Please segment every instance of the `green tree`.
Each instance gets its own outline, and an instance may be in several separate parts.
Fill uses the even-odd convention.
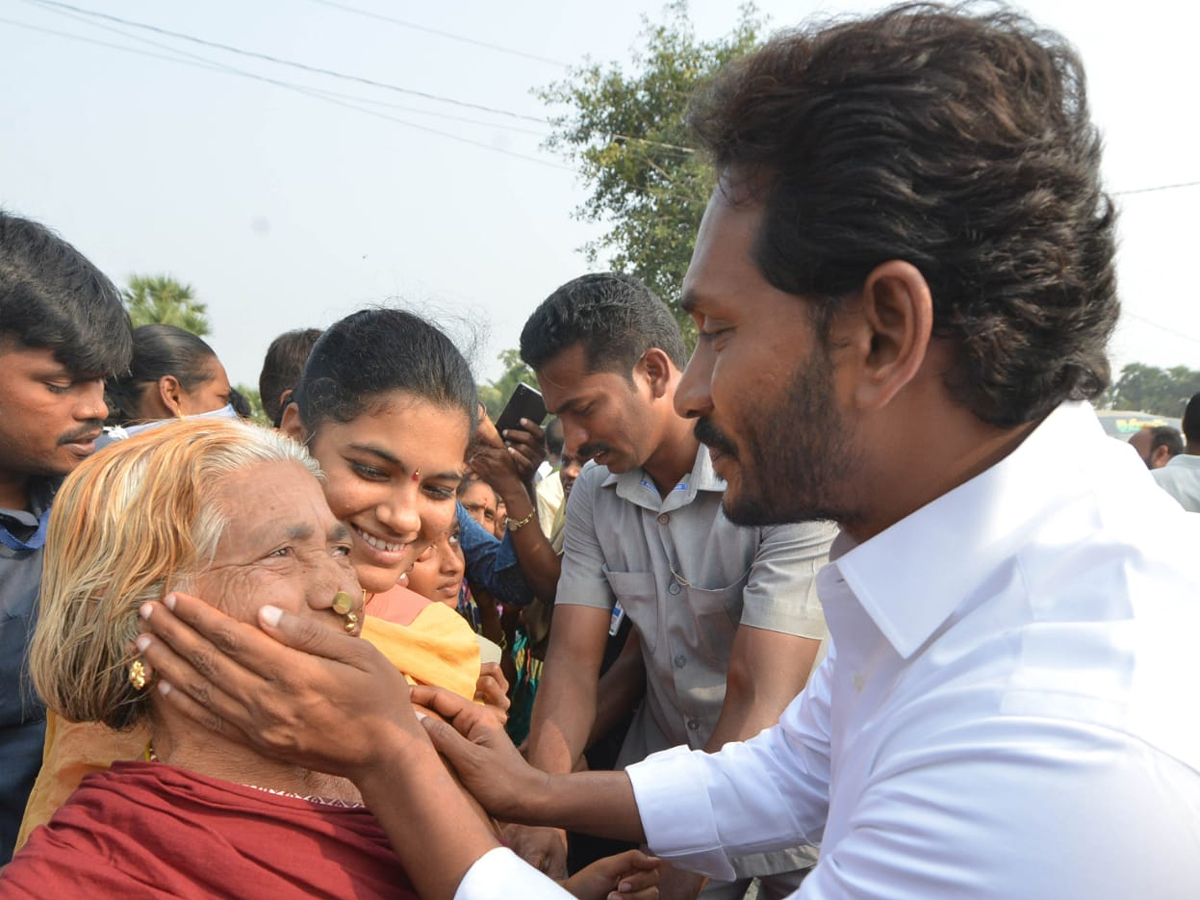
[[[684,0],[677,0],[665,8],[665,22],[655,25],[643,17],[643,29],[628,72],[616,63],[591,63],[571,69],[567,78],[537,92],[544,103],[567,110],[549,118],[554,130],[546,145],[575,163],[591,195],[573,214],[580,220],[610,225],[605,235],[583,247],[590,264],[602,258],[613,269],[636,275],[666,301],[679,320],[690,345],[694,344],[694,326],[678,305],[681,282],[689,262],[696,232],[716,180],[710,163],[692,147],[684,115],[693,90],[726,63],[756,47],[764,23],[753,4],[742,5],[736,27],[730,34],[711,42],[698,42]]]
[[[1181,365],[1165,369],[1134,362],[1124,366],[1119,377],[1105,397],[1104,404],[1114,409],[1137,410],[1167,416],[1180,417],[1189,398],[1200,391],[1200,372]]]
[[[518,349],[508,349],[499,354],[498,358],[506,369],[499,378],[486,384],[478,386],[480,400],[486,407],[489,415],[494,421],[499,415],[508,399],[516,388],[517,384],[523,382],[536,389],[538,385],[532,370],[521,360]]]
[[[166,324],[178,327],[202,337],[210,333],[206,304],[195,299],[195,291],[191,285],[181,283],[166,275],[150,276],[132,275],[122,294],[134,327],[149,324]]]

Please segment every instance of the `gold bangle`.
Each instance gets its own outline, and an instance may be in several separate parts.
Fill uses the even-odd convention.
[[[530,513],[515,522],[510,517],[506,522],[506,527],[509,532],[516,532],[531,522],[536,514],[536,509],[531,509]]]

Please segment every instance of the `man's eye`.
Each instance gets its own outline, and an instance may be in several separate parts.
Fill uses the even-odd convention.
[[[69,384],[65,385],[51,382],[47,382],[46,386],[49,390],[52,393],[61,395],[69,392],[71,386]]]

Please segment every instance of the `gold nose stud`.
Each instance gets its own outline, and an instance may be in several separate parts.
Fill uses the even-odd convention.
[[[336,614],[344,616],[351,613],[354,605],[354,600],[351,594],[344,591],[338,591],[333,598],[332,609]]]

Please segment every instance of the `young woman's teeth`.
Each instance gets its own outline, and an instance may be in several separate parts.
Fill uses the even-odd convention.
[[[398,551],[402,548],[402,544],[385,542],[374,537],[361,530],[356,528],[356,532],[366,543],[375,548],[380,550],[392,552]]]

